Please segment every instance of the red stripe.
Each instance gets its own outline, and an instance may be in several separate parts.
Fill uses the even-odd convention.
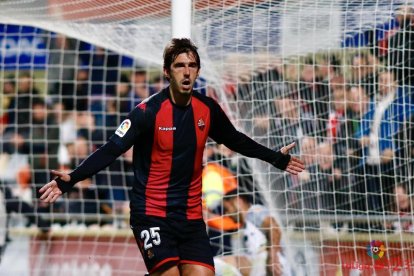
[[[193,173],[189,190],[188,195],[187,206],[187,219],[198,219],[202,218],[202,207],[201,203],[202,183],[202,161],[205,144],[207,139],[210,126],[210,109],[203,103],[197,98],[193,97],[192,100],[192,106],[194,117],[195,130],[197,142],[197,146],[195,156],[194,164]]]
[[[163,265],[169,262],[173,262],[173,261],[175,262],[179,260],[179,257],[170,257],[172,258],[168,258],[163,260],[154,266],[149,272],[150,274],[157,270],[158,269]]]
[[[174,131],[168,128],[173,128],[173,108],[170,101],[166,100],[162,104],[155,120],[154,138],[151,157],[151,165],[145,192],[146,200],[146,215],[152,215],[160,217],[166,217],[167,195],[167,191],[169,183],[172,164],[173,141]]]
[[[215,268],[212,266],[208,264],[200,262],[188,260],[180,260],[179,263],[182,264],[193,264],[203,266],[208,268],[214,272],[215,272]]]

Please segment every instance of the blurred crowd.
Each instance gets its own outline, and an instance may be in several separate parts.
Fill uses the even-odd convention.
[[[294,60],[281,60],[273,67],[229,83],[225,92],[230,102],[234,102],[246,129],[260,142],[277,149],[294,141],[298,144],[293,154],[300,156],[306,163],[306,171],[295,178],[279,173],[272,179],[271,189],[277,191],[277,205],[291,214],[328,215],[373,215],[392,214],[402,216],[412,215],[414,188],[411,179],[413,175],[414,101],[414,39],[410,39],[414,26],[414,12],[409,6],[396,11],[396,26],[380,40],[373,39],[368,47],[344,50],[338,53],[324,52]],[[107,169],[94,177],[78,183],[68,195],[53,206],[41,204],[37,199],[37,190],[51,179],[50,169],[71,170],[93,151],[105,142],[125,116],[140,102],[167,85],[161,73],[144,67],[123,68],[118,54],[96,46],[92,51],[79,51],[79,41],[56,34],[50,39],[48,63],[43,80],[38,80],[32,71],[22,71],[5,74],[1,83],[0,142],[0,180],[6,201],[16,203],[7,210],[26,214],[30,222],[39,223],[40,219],[32,216],[39,213],[84,214],[123,214],[127,211],[128,191],[133,181],[131,151],[127,152]],[[233,171],[240,183],[250,191],[255,190],[251,169],[246,160],[219,146],[212,145],[207,148],[206,162],[219,162]],[[413,222],[399,221],[369,225],[369,229],[413,231]],[[105,224],[98,215],[90,219],[75,216],[66,220],[82,220],[87,224]],[[316,222],[298,226],[311,229],[321,227]],[[337,221],[330,223],[334,230],[342,228],[344,224]],[[347,225],[353,229],[366,229],[366,224]],[[207,94],[216,97],[218,92],[207,88]],[[38,83],[44,82],[48,85],[41,92]]]
[[[277,149],[292,142],[297,142],[296,153],[306,164],[306,171],[297,177],[277,175],[273,179],[271,189],[276,191],[276,205],[293,217],[307,218],[306,222],[297,223],[298,229],[317,230],[324,226],[335,232],[348,229],[359,231],[372,230],[413,231],[414,184],[412,178],[414,171],[413,161],[414,153],[413,141],[414,135],[414,36],[414,12],[412,7],[402,7],[396,11],[395,28],[388,30],[381,38],[373,37],[374,30],[368,30],[369,42],[367,46],[353,49],[320,53],[289,60],[279,60],[275,66],[269,69],[258,71],[255,75],[241,78],[229,94],[239,106],[246,127],[256,139]],[[384,214],[398,216],[397,223],[390,223],[382,218]],[[326,215],[327,220],[321,220],[320,215]],[[369,223],[368,214],[372,218],[378,216]]]

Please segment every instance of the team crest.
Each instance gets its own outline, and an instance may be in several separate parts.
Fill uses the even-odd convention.
[[[127,132],[130,129],[131,125],[131,121],[129,119],[125,119],[120,125],[116,131],[115,130],[115,134],[119,136],[119,137],[123,137]]]
[[[154,256],[154,254],[152,250],[150,249],[147,250],[147,255],[149,259],[152,259]]]
[[[205,126],[205,124],[202,118],[199,119],[197,124],[199,129],[202,131],[204,130]]]

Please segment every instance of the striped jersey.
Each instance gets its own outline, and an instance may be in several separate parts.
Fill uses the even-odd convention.
[[[133,145],[133,164],[135,179],[130,198],[131,216],[140,215],[186,219],[202,219],[202,164],[204,147],[209,136],[218,143],[222,143],[232,150],[247,156],[259,158],[270,163],[276,162],[278,157],[275,152],[257,143],[242,133],[236,130],[218,103],[214,100],[194,91],[190,104],[184,107],[175,105],[170,97],[169,86],[163,90],[147,99],[138,105],[121,124],[109,139],[125,151]]]

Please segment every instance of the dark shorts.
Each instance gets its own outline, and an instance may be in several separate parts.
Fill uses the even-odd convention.
[[[194,264],[204,266],[214,271],[213,255],[211,250],[209,238],[206,232],[206,227],[203,220],[179,220],[150,216],[131,219],[131,228],[149,273],[152,273],[160,269],[165,269],[175,265],[186,264]]]

